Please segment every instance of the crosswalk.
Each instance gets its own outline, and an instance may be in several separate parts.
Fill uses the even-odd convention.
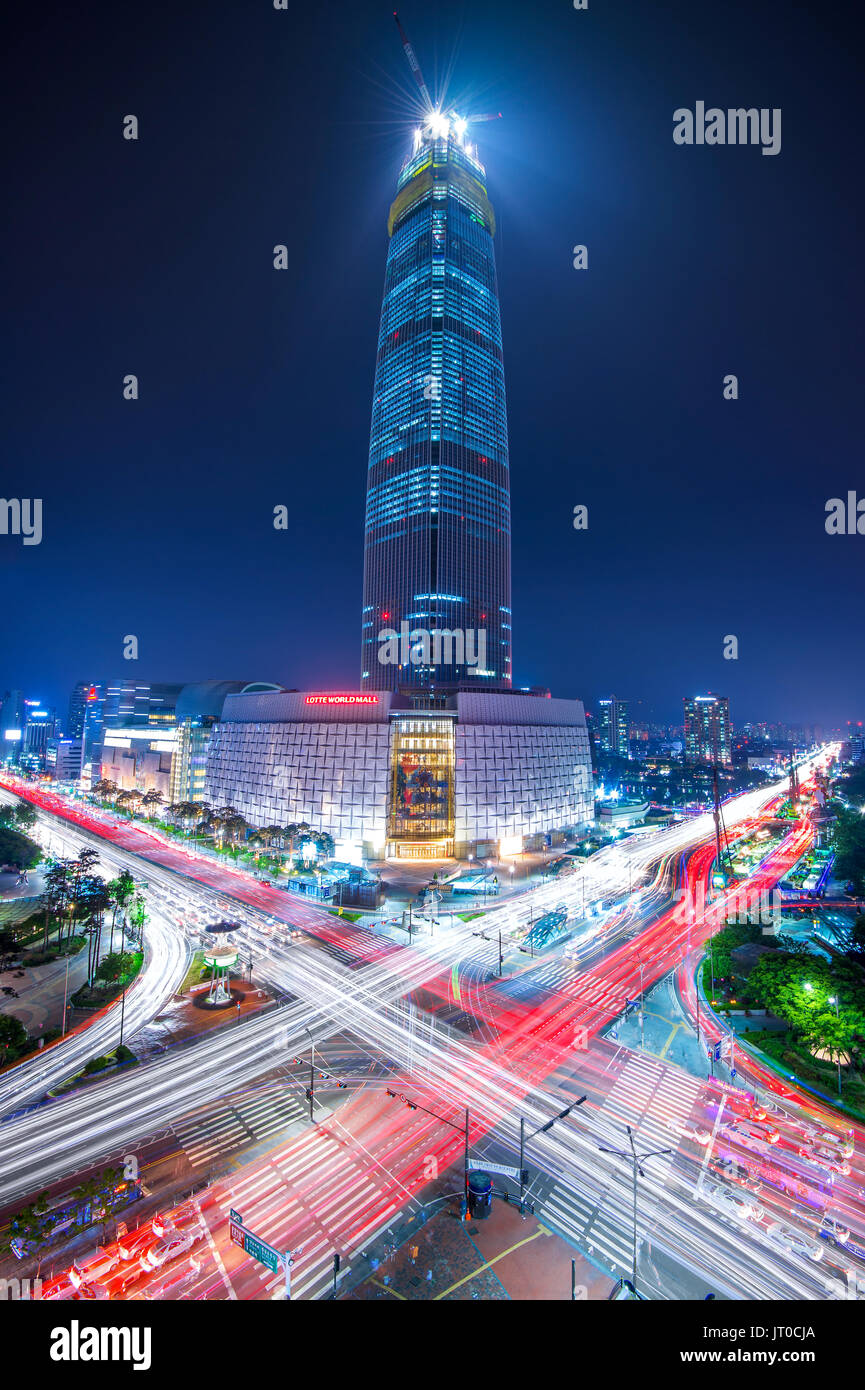
[[[202,1168],[211,1164],[220,1156],[242,1147],[246,1148],[279,1135],[289,1126],[305,1119],[306,1113],[297,1096],[287,1091],[273,1091],[260,1096],[230,1104],[204,1117],[191,1119],[174,1126],[174,1133],[193,1167]]]
[[[595,1255],[610,1267],[613,1273],[630,1270],[632,1261],[631,1234],[627,1224],[610,1215],[603,1199],[600,1204],[569,1187],[556,1183],[549,1194],[542,1202],[543,1220],[591,1255]]]
[[[601,1114],[610,1122],[610,1147],[626,1147],[625,1125],[632,1128],[638,1153],[659,1149],[672,1149],[670,1155],[659,1155],[650,1159],[652,1179],[663,1182],[674,1162],[681,1129],[690,1116],[703,1086],[700,1081],[641,1054],[630,1054],[600,1107]],[[632,1228],[625,1214],[614,1215],[619,1199],[608,1200],[609,1188],[597,1200],[555,1180],[541,1198],[543,1219],[580,1247],[606,1261],[613,1272],[630,1270],[632,1261]],[[641,1200],[644,1230],[651,1225],[653,1202],[644,1196]]]
[[[291,1284],[292,1298],[317,1298],[330,1287],[334,1253],[350,1256],[398,1216],[403,1198],[397,1191],[393,1202],[382,1190],[379,1168],[361,1147],[344,1139],[337,1129],[320,1127],[305,1133],[293,1144],[250,1173],[231,1181],[230,1190],[219,1194],[217,1205],[226,1221],[231,1207],[241,1212],[245,1224],[279,1250],[297,1251]],[[275,1297],[284,1285],[284,1275],[260,1272],[266,1293]]]

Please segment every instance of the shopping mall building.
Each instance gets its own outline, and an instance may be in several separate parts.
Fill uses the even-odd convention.
[[[352,846],[370,858],[393,857],[427,859],[508,854],[543,846],[546,837],[586,829],[593,821],[593,798],[587,730],[582,702],[519,693],[460,691],[436,708],[413,708],[408,698],[386,692],[323,693],[288,692],[228,695],[209,747],[204,795],[211,804],[230,803],[255,826],[304,822],[333,836],[344,858]]]

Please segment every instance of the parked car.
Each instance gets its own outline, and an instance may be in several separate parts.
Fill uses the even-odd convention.
[[[767,1234],[769,1238],[792,1253],[817,1261],[823,1258],[824,1248],[819,1242],[809,1237],[792,1227],[787,1226],[780,1222],[774,1222],[767,1229]]]

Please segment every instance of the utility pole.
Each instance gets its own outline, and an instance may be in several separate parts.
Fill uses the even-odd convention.
[[[69,964],[70,956],[67,950],[65,977],[62,1031],[62,1036],[65,1036],[67,1025],[67,1007],[68,985]]]

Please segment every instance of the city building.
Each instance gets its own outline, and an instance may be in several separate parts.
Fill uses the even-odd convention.
[[[513,690],[511,682],[510,510],[505,389],[493,248],[494,214],[486,195],[485,174],[458,118],[427,115],[400,175],[388,226],[390,237],[375,377],[367,488],[360,690],[354,691],[251,691],[227,694],[206,752],[204,800],[231,804],[254,826],[301,822],[334,837],[337,860],[505,857],[592,830],[594,822],[592,771],[585,711],[580,700],[552,698],[547,689]]]
[[[44,769],[56,782],[76,782],[80,776],[82,756],[82,738],[51,738],[46,743]]]
[[[367,483],[362,629],[362,690],[413,688],[425,692],[471,688],[508,689],[511,684],[510,494],[503,354],[493,244],[495,217],[486,192],[485,171],[465,136],[465,122],[436,114],[416,131],[412,153],[402,167],[388,221],[389,244],[376,361]]]
[[[704,696],[684,697],[684,747],[686,762],[703,762],[727,766],[732,764],[732,736],[728,698],[710,693]]]
[[[78,739],[83,738],[88,701],[91,692],[94,688],[92,682],[86,681],[77,683],[70,695],[66,733],[69,738]]]
[[[268,683],[248,683],[236,681],[207,681],[202,683],[187,685],[182,690],[176,704],[176,740],[171,769],[169,799],[171,803],[205,801],[205,783],[207,756],[214,730],[222,713],[224,702],[229,694],[244,693],[249,694],[280,690],[280,686]]]
[[[597,744],[600,751],[612,753],[625,758],[629,757],[630,749],[629,720],[629,702],[613,697],[598,700],[598,717],[596,729]]]
[[[526,848],[539,848],[549,833],[586,831],[595,819],[585,713],[579,700],[548,699],[515,692],[457,691],[435,708],[416,708],[408,696],[384,692],[281,692],[228,694],[206,758],[205,800],[231,804],[255,826],[305,821],[335,838],[338,859],[357,846],[367,857],[432,859],[515,854]]]

